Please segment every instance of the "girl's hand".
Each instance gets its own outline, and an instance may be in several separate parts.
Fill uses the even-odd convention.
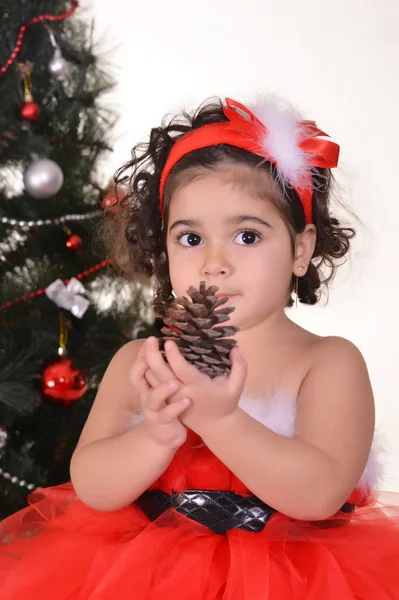
[[[237,347],[233,348],[230,354],[232,366],[229,376],[219,376],[212,379],[202,373],[195,367],[187,362],[181,354],[176,344],[172,341],[168,341],[165,345],[165,351],[169,366],[180,383],[180,387],[171,398],[171,403],[178,402],[186,398],[192,401],[190,407],[179,416],[181,422],[202,437],[206,434],[206,430],[222,420],[237,410],[240,397],[244,388],[247,372],[247,364]],[[165,362],[161,353],[158,348],[158,340],[150,337],[146,352],[146,356],[150,370],[148,374],[150,379],[157,381],[165,381]]]
[[[170,368],[160,370],[164,381],[153,387],[147,382],[146,373],[149,367],[144,356],[139,357],[132,368],[132,381],[140,395],[141,408],[144,418],[143,426],[147,429],[149,435],[159,444],[172,449],[176,449],[182,445],[185,441],[187,436],[187,427],[178,419],[189,405],[190,401],[186,399],[179,399],[178,401],[171,403],[171,398],[179,388],[179,383],[173,375]],[[167,368],[167,365],[161,354],[160,356]]]
[[[138,354],[138,361],[144,361],[147,366],[145,372],[145,378],[151,387],[157,387],[162,382],[168,381],[170,379],[175,377],[174,373],[159,351],[158,339],[155,337],[149,337],[142,345]],[[154,374],[155,370],[158,374],[158,378]]]

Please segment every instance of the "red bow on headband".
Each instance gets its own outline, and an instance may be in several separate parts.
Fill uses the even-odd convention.
[[[319,129],[314,121],[304,120],[299,123],[304,131],[306,131],[306,138],[298,141],[298,145],[307,155],[307,161],[310,165],[322,168],[337,168],[340,148],[339,145],[330,140],[318,139],[318,136],[329,137],[326,133]],[[267,133],[267,128],[248,108],[236,101],[226,97],[226,105],[223,109],[224,114],[229,120],[229,126],[239,133],[246,137],[253,139],[259,151],[259,142]],[[273,157],[268,157],[268,161],[273,162]],[[246,117],[241,114],[242,112]]]
[[[159,206],[162,218],[163,216],[163,194],[167,178],[174,165],[185,155],[198,149],[216,145],[225,144],[244,149],[261,156],[276,166],[284,178],[293,186],[299,197],[304,209],[306,223],[312,223],[312,204],[313,192],[310,169],[306,171],[306,176],[301,178],[301,185],[296,185],[280,170],[276,157],[271,154],[267,147],[267,139],[268,131],[265,125],[245,106],[227,97],[223,111],[228,120],[227,122],[218,122],[195,129],[180,137],[173,145],[161,175]],[[327,135],[319,129],[313,121],[300,121],[297,125],[299,129],[299,139],[295,142],[300,150],[305,154],[305,165],[323,168],[334,168],[338,165],[339,146],[331,141],[318,138]]]

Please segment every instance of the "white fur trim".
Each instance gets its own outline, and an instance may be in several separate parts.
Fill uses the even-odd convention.
[[[243,395],[240,399],[239,406],[253,418],[257,420],[276,433],[288,437],[293,437],[295,430],[295,425],[297,409],[296,399],[286,393],[282,390],[279,390],[269,398],[256,397],[247,395]],[[386,450],[384,440],[381,434],[376,430],[367,463],[357,487],[364,489],[378,490],[381,484],[383,474],[382,457]]]
[[[367,463],[360,480],[358,487],[364,490],[370,489],[375,490],[380,490],[382,485],[384,472],[383,467],[383,457],[388,454],[387,444],[381,433],[376,429],[374,436],[372,446]]]
[[[258,396],[242,395],[239,402],[239,407],[252,417],[260,422],[276,433],[288,437],[294,436],[296,413],[296,400],[280,389],[267,398]]]
[[[242,395],[239,401],[239,407],[252,417],[276,433],[286,437],[293,437],[295,432],[295,425],[297,410],[297,404],[296,399],[285,392],[280,388],[273,394],[267,398],[259,396]],[[382,456],[386,451],[385,444],[382,435],[376,431],[372,446],[366,466],[359,482],[358,487],[364,489],[378,490],[380,486],[383,474],[382,463]],[[130,423],[130,427],[138,425],[143,419],[142,414],[134,414]]]

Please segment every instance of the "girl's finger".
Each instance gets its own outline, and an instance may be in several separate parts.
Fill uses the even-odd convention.
[[[158,379],[150,368],[148,368],[145,373],[145,377],[149,385],[154,388],[160,385],[161,382]]]
[[[159,413],[159,419],[164,423],[169,423],[175,419],[187,409],[191,402],[188,398],[184,398],[180,400],[168,405],[162,409]]]
[[[180,352],[178,347],[174,341],[167,341],[165,344],[165,350],[168,362],[176,377],[186,385],[193,384],[198,381],[198,379],[201,375],[197,368],[187,362]]]
[[[138,353],[138,357],[140,357],[145,356],[147,343],[147,340],[145,340],[144,343],[141,344],[140,349]]]
[[[238,347],[234,347],[231,351],[229,356],[232,363],[231,371],[228,380],[227,386],[230,391],[235,394],[241,395],[242,391],[243,391],[247,374],[247,363],[240,351]]]
[[[161,410],[165,405],[166,400],[172,395],[174,394],[178,386],[176,379],[171,379],[167,382],[162,383],[155,388],[151,389],[145,401],[145,407],[150,411],[157,412]]]
[[[146,379],[145,374],[148,368],[148,364],[144,357],[136,359],[131,372],[131,379],[135,387],[141,395],[147,395],[151,388]]]
[[[158,339],[154,337],[149,337],[146,343],[146,358],[147,362],[153,373],[159,381],[163,382],[167,381],[175,376],[173,371],[164,358],[159,350],[159,346]]]

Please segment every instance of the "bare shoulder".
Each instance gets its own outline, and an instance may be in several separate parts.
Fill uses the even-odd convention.
[[[123,365],[127,361],[130,365],[132,360],[134,361],[138,356],[141,348],[146,340],[144,339],[137,339],[129,342],[123,345],[116,353],[113,357],[109,365],[108,369],[112,367]]]
[[[131,392],[131,371],[134,363],[138,357],[141,349],[146,339],[134,340],[127,343],[120,348],[113,357],[106,370],[104,375],[96,397],[96,402],[113,389],[112,397],[115,397],[115,393],[119,391],[119,398],[123,399],[127,398],[126,391],[129,390],[129,405],[135,399]]]
[[[366,363],[362,354],[358,347],[348,339],[337,336],[330,336],[324,337],[314,336],[310,349],[311,366],[321,365],[325,363],[332,367],[338,364],[343,364],[362,367],[366,367]]]
[[[118,435],[129,428],[129,423],[134,413],[139,407],[139,395],[132,382],[131,375],[132,367],[137,359],[145,339],[131,341],[120,348],[113,357],[106,370],[100,385],[90,413],[82,432],[77,448],[79,449],[95,440]]]
[[[315,337],[309,347],[308,364],[308,372],[301,386],[302,392],[306,390],[308,396],[313,395],[313,390],[317,390],[319,395],[322,389],[325,398],[335,393],[343,397],[351,396],[353,403],[360,402],[362,397],[365,399],[372,398],[372,390],[368,370],[365,359],[357,346],[346,338],[331,336],[329,337]]]
[[[118,402],[118,404],[126,402],[126,405],[134,409],[135,390],[132,389],[131,372],[134,363],[138,357],[141,349],[145,341],[143,338],[139,340],[132,340],[120,348],[116,353],[110,362],[105,372],[95,400],[95,404],[106,402],[109,397]]]

